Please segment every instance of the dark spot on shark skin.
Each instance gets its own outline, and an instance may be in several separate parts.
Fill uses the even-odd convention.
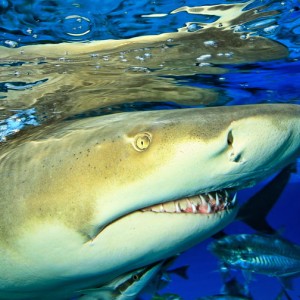
[[[237,163],[242,161],[242,156],[240,152],[239,154],[235,155],[233,159],[234,160],[232,161]]]

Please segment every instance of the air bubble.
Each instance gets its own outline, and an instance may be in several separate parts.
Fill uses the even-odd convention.
[[[3,43],[6,45],[10,47],[10,48],[14,48],[18,46],[18,44],[16,41],[8,40],[7,40]]]
[[[99,54],[95,53],[94,53],[90,54],[91,59],[92,58],[96,58],[99,57]]]
[[[232,52],[228,52],[224,54],[226,57],[232,57],[234,53]]]
[[[72,15],[65,17],[62,21],[63,25],[63,29],[66,34],[75,37],[81,37],[86,35],[90,33],[92,28],[92,24],[90,20],[86,17],[81,16],[77,15]]]
[[[245,26],[241,25],[237,25],[235,26],[234,27],[233,33],[234,32],[244,32],[246,30]]]
[[[206,46],[211,46],[216,47],[217,46],[217,42],[216,42],[212,40],[208,40],[210,41],[205,41],[204,44]]]
[[[134,58],[140,61],[144,61],[144,58],[141,56],[137,56]]]
[[[28,125],[37,126],[39,125],[35,116],[36,112],[34,108],[33,109],[21,110],[16,114],[15,114],[4,120],[0,120],[0,142],[2,142],[6,141],[7,137],[8,136],[12,135],[18,132],[26,126]]]
[[[213,65],[210,63],[203,62],[198,65],[200,67],[209,67]]]
[[[202,55],[195,59],[198,61],[198,62],[209,59],[209,57],[210,59],[212,55],[210,54],[206,54]]]
[[[276,33],[278,28],[279,28],[279,25],[273,25],[271,26],[270,26],[266,28],[263,29],[263,31],[267,34],[274,34]]]
[[[150,73],[151,72],[148,68],[144,67],[143,67],[132,66],[128,68],[127,71],[138,72],[146,73]]]
[[[202,27],[199,25],[195,23],[191,23],[193,24],[189,24],[187,27],[187,31],[190,32],[194,32],[200,30]]]

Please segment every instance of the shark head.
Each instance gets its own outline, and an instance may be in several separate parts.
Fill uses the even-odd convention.
[[[57,300],[79,290],[104,284],[122,274],[177,254],[217,232],[234,219],[237,210],[231,192],[253,185],[295,160],[300,153],[300,108],[295,105],[274,105],[228,107],[123,113],[63,123],[59,126],[46,128],[43,133],[10,149],[3,150],[1,173],[10,175],[1,177],[1,195],[0,243],[4,250],[0,254],[0,266],[6,276],[0,275],[0,296],[8,298],[21,292],[30,299],[56,294]]]

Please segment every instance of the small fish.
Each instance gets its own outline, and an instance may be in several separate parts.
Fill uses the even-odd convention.
[[[79,296],[79,300],[135,300],[145,287],[150,282],[154,279],[157,273],[163,268],[165,261],[160,262],[141,268],[118,277],[107,285],[101,286],[98,288],[94,288],[82,290],[78,292]]]
[[[218,295],[209,296],[200,298],[197,299],[200,300],[252,300],[252,298],[249,298],[245,296],[246,297],[242,296],[235,296],[222,294],[218,294]]]
[[[274,235],[256,234],[238,234],[236,235],[229,235],[213,242],[209,246],[209,250],[213,252],[221,261],[225,267],[244,270],[248,272],[263,274],[276,277],[287,277],[300,274],[300,246],[294,244],[284,239]]]
[[[249,293],[248,288],[241,284],[235,279],[237,278],[232,278],[229,280],[225,281],[224,285],[221,290],[221,293],[215,295],[198,298],[198,300],[253,300],[252,296]]]
[[[176,275],[182,278],[187,280],[188,276],[187,271],[189,267],[188,265],[183,266],[172,269],[170,269],[170,267],[174,262],[177,258],[179,256],[174,256],[164,261],[160,269],[153,278],[147,285],[143,290],[143,293],[146,293],[152,295],[158,295],[158,292],[167,286],[172,281],[171,277],[172,275]]]
[[[171,298],[174,297],[180,297],[175,294],[166,294],[160,295],[158,292],[167,286],[172,281],[171,276],[175,274],[176,275],[184,279],[188,279],[187,269],[190,267],[186,265],[172,269],[169,269],[176,259],[177,259],[178,255],[177,255],[163,261],[160,267],[160,269],[147,284],[143,289],[140,294],[142,295],[147,294],[152,296],[151,300],[167,299],[171,300],[182,299],[180,298]],[[137,300],[144,300],[138,297]]]
[[[234,296],[238,296],[243,297],[248,299],[252,299],[252,298],[249,292],[248,286],[244,286],[246,285],[240,283],[235,277],[234,277],[230,279],[226,281],[225,281],[224,285],[221,290],[221,293],[224,294]]]
[[[180,297],[180,296],[176,294],[166,293],[167,294],[159,295],[154,295],[151,300],[182,300],[184,299]]]

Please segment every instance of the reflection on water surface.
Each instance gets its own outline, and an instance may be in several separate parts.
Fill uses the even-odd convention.
[[[2,88],[0,94],[2,106],[2,119],[12,114],[11,110],[35,108],[41,123],[56,120],[90,111],[92,113],[100,108],[118,105],[123,103],[146,102],[170,102],[185,106],[222,105],[236,101],[235,96],[227,89],[228,75],[233,76],[237,73],[246,74],[254,64],[286,58],[288,54],[287,47],[269,38],[268,34],[258,35],[262,31],[267,31],[282,19],[285,9],[284,5],[271,3],[264,5],[250,1],[244,3],[195,6],[170,7],[153,3],[140,14],[136,3],[134,18],[138,18],[145,28],[143,32],[136,32],[135,37],[125,38],[121,36],[117,39],[86,42],[86,37],[81,37],[85,43],[80,42],[52,44],[37,44],[38,39],[44,42],[46,23],[52,21],[53,10],[62,13],[59,7],[50,7],[43,3],[31,3],[31,9],[38,7],[41,14],[40,27],[36,24],[31,33],[40,30],[36,40],[28,40],[27,30],[19,39],[27,46],[19,47],[3,39],[4,47],[0,48]],[[116,12],[132,12],[134,4],[124,1],[111,9],[112,20],[117,21]],[[20,15],[19,26],[30,18],[30,23],[37,18],[35,9],[30,13],[26,10]],[[176,21],[169,26],[169,33],[162,29],[166,27],[161,23],[164,18],[171,20],[176,16]],[[20,2],[11,7],[4,7],[8,12],[7,18],[11,13],[19,11]],[[252,87],[243,82],[239,89],[246,92]],[[123,24],[134,24],[128,15],[127,23],[123,19]],[[7,38],[10,31],[8,27],[2,37]],[[100,17],[105,6],[102,5],[98,12]],[[148,31],[156,35],[141,35]],[[78,17],[77,22],[82,23],[83,19]],[[160,25],[156,30],[152,24]],[[62,41],[58,36],[54,42]],[[258,99],[254,102],[261,102],[266,100]],[[96,29],[93,36],[98,37]],[[75,28],[73,23],[70,28]]]

